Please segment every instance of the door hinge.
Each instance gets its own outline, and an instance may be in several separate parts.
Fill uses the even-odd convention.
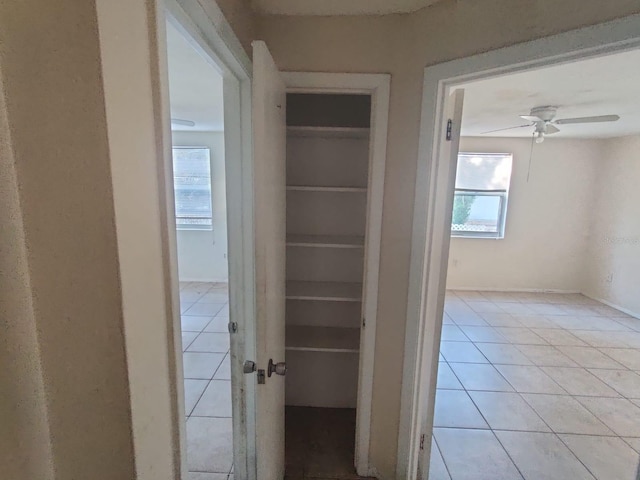
[[[420,437],[419,449],[422,450],[424,450],[425,435],[423,433]]]
[[[228,330],[230,334],[232,334],[237,333],[238,329],[238,325],[237,322],[229,322],[228,325]]]
[[[366,319],[363,315],[362,320],[362,327],[364,328],[366,325]]]
[[[446,133],[446,139],[447,141],[451,141],[452,137],[452,131],[453,123],[451,119],[450,118],[447,122]]]

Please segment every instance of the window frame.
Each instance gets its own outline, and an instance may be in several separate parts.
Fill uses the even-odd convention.
[[[493,239],[500,240],[505,238],[507,206],[510,186],[513,173],[513,153],[500,152],[485,152],[481,153],[477,152],[468,152],[458,151],[458,158],[460,155],[477,156],[507,156],[511,157],[511,174],[509,178],[509,188],[505,189],[489,189],[485,190],[458,188],[454,188],[454,203],[456,195],[461,194],[473,194],[479,196],[499,196],[500,202],[498,215],[497,232],[467,231],[453,230],[453,218],[450,224],[451,232],[450,236],[453,238],[472,238]]]
[[[178,215],[177,206],[175,205],[177,196],[176,194],[175,181],[175,168],[172,169],[172,175],[174,183],[174,215],[176,227],[176,230],[187,231],[201,231],[212,232],[213,230],[214,217],[213,200],[213,167],[211,157],[211,147],[204,145],[172,145],[172,167],[173,167],[173,151],[178,149],[193,150],[205,150],[208,152],[209,172],[210,211],[211,213],[210,217],[198,217]],[[177,221],[180,219],[202,219],[211,221],[211,225],[181,224]]]

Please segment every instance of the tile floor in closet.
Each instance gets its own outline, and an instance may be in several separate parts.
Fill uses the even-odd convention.
[[[578,294],[528,294],[451,291],[447,296],[442,337],[434,421],[435,426],[431,462],[431,480],[525,479],[529,480],[564,479],[634,480],[640,448],[640,320]]]
[[[184,371],[185,383],[185,408],[186,412],[188,480],[233,480],[232,423],[229,351],[229,336],[227,328],[229,312],[227,283],[181,282],[180,287]]]

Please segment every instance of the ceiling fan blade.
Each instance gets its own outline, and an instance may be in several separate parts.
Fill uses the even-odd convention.
[[[520,115],[520,118],[535,123],[535,122],[544,121],[543,119],[537,116],[531,115]]]
[[[175,118],[171,118],[171,123],[174,124],[179,125],[192,127],[195,126],[195,122],[194,122],[190,120],[186,120]]]
[[[517,126],[504,128],[480,133],[481,135],[486,134],[498,132],[503,131],[520,128],[534,126],[531,124],[524,124],[526,125],[521,125]]]
[[[604,115],[600,116],[582,117],[573,118],[559,119],[554,121],[553,123],[558,125],[569,124],[593,123],[606,122],[613,122],[619,120],[620,117],[617,115]]]
[[[545,134],[550,135],[550,134],[554,134],[560,132],[560,129],[559,129],[553,125],[549,124],[547,124]]]

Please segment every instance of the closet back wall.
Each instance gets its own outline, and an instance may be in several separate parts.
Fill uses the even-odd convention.
[[[225,167],[224,150],[224,132],[196,132],[172,131],[173,146],[205,146],[210,149],[212,188],[213,226],[212,231],[200,230],[177,230],[178,262],[179,277],[180,281],[193,281],[224,282],[228,280],[226,207]]]

